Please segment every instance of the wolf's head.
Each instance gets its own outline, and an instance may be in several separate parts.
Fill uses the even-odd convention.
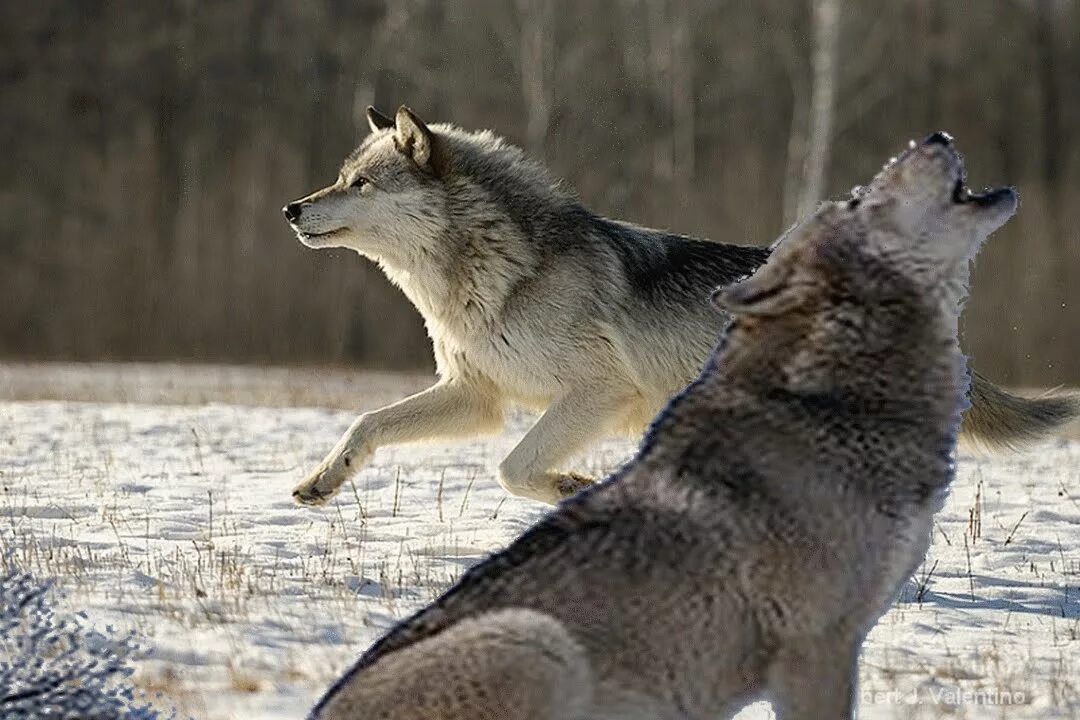
[[[402,105],[393,121],[369,107],[366,114],[372,132],[346,160],[333,184],[285,206],[283,213],[303,244],[313,248],[348,247],[375,259],[406,264],[415,260],[446,228],[441,182],[445,151],[437,134],[407,108]]]
[[[967,283],[969,263],[984,239],[1014,214],[1018,199],[1012,188],[973,194],[964,187],[964,165],[949,136],[938,132],[889,162],[867,187],[857,189],[849,201],[824,203],[815,215],[796,225],[779,241],[770,259],[753,276],[715,294],[716,302],[735,316],[723,352],[730,366],[770,384],[777,383],[798,391],[819,392],[880,386],[882,378],[910,372],[916,356],[943,367],[959,356],[956,341],[957,320]]]

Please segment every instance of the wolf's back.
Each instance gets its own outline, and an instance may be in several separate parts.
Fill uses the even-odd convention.
[[[655,300],[677,300],[705,303],[716,288],[730,284],[752,273],[766,261],[770,252],[768,248],[703,240],[598,218],[596,228],[615,251],[628,281],[634,290]]]

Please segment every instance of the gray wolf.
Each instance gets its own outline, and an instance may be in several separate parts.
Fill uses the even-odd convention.
[[[1010,188],[973,196],[963,187],[963,167],[949,137],[939,132],[889,165],[851,200],[829,203],[789,232],[755,275],[718,292],[714,299],[733,317],[701,375],[667,406],[649,430],[635,459],[614,477],[567,500],[510,546],[467,572],[446,594],[386,634],[332,687],[310,714],[312,720],[402,719],[664,719],[729,717],[750,701],[768,699],[779,720],[853,717],[857,658],[864,638],[927,550],[932,520],[954,475],[952,459],[968,384],[966,362],[957,342],[958,318],[970,261],[984,239],[1013,215],[1018,199]]]
[[[347,247],[375,261],[421,312],[432,341],[439,379],[430,389],[358,418],[324,459],[292,492],[300,504],[323,504],[383,446],[413,441],[467,437],[500,430],[507,406],[525,406],[544,413],[498,467],[499,482],[512,494],[552,503],[586,486],[592,479],[558,468],[597,438],[622,432],[639,435],[667,400],[698,374],[725,320],[707,301],[712,290],[750,274],[769,257],[769,249],[691,239],[596,216],[519,150],[489,132],[466,132],[448,125],[427,125],[404,106],[392,120],[369,108],[371,133],[345,161],[335,183],[283,208],[302,243],[312,248]],[[973,437],[1004,445],[1036,437],[1076,414],[1076,404],[1068,398],[1023,399],[1008,395],[977,375],[965,428]]]

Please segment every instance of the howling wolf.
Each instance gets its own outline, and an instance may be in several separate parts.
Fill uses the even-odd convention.
[[[725,718],[753,700],[769,699],[779,720],[833,720],[852,717],[858,655],[864,638],[926,553],[932,520],[954,475],[952,457],[968,384],[966,364],[957,342],[957,324],[970,261],[984,239],[1014,213],[1018,199],[1010,188],[974,196],[963,187],[963,165],[948,136],[939,133],[907,151],[850,200],[826,204],[786,235],[756,274],[715,294],[716,302],[734,317],[698,379],[668,405],[648,432],[637,457],[614,477],[569,499],[505,550],[472,568],[446,594],[386,634],[332,687],[311,713],[312,720],[577,720]]]
[[[392,120],[368,108],[371,133],[346,160],[335,183],[285,207],[283,212],[303,243],[311,248],[348,247],[375,261],[421,312],[433,343],[439,381],[429,389],[358,418],[322,462],[292,493],[300,504],[323,504],[383,446],[411,441],[468,436],[501,430],[506,406],[517,403],[544,413],[499,467],[499,481],[511,493],[551,503],[588,485],[592,479],[558,469],[561,463],[599,437],[618,432],[640,433],[665,402],[699,372],[725,319],[707,301],[712,290],[750,274],[770,256],[768,249],[692,239],[600,217],[585,208],[538,164],[490,132],[472,133],[444,124],[428,126],[404,106]],[[975,374],[965,432],[990,444],[1007,445],[1038,437],[1077,414],[1077,404],[1068,398],[1023,399],[1009,395]]]

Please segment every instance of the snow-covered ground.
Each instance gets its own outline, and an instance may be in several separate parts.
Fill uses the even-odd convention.
[[[325,686],[392,623],[438,595],[469,565],[513,539],[544,511],[540,505],[506,496],[493,480],[493,467],[525,429],[530,418],[517,418],[502,437],[468,443],[387,449],[326,509],[294,507],[289,491],[353,419],[351,412],[290,408],[269,409],[223,405],[132,405],[49,401],[0,403],[0,545],[22,569],[57,579],[70,609],[86,610],[93,622],[141,631],[156,654],[140,664],[136,683],[199,720],[301,718]],[[861,659],[861,718],[1080,718],[1080,443],[1060,440],[1023,453],[992,458],[963,456],[951,498],[939,518],[927,564],[871,635]],[[590,452],[579,464],[597,474],[615,468],[633,449],[627,442],[611,441]],[[740,718],[768,718],[767,707],[746,710]]]

